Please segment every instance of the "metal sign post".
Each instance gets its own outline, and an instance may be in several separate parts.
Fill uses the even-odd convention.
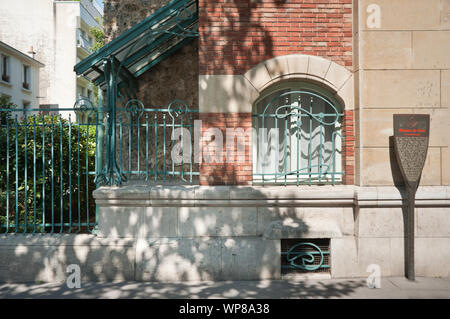
[[[415,281],[414,258],[414,238],[415,240],[414,227],[415,195],[419,184],[427,153],[429,141],[430,115],[426,114],[394,114],[394,149],[396,156],[405,184],[408,198],[407,205],[407,238],[406,265],[406,275],[409,280]]]

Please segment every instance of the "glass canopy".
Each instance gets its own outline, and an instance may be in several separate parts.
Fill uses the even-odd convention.
[[[95,84],[103,89],[106,87],[106,80],[108,76],[104,73],[113,70],[117,77],[117,83],[135,81],[133,80],[198,36],[198,5],[197,0],[172,0],[165,6],[157,10],[151,15],[129,29],[97,51],[75,65],[74,70],[78,75],[82,75]],[[113,61],[112,68],[106,68],[106,60]]]

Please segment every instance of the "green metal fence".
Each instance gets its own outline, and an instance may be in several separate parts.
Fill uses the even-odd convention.
[[[199,174],[198,165],[193,162],[192,140],[188,149],[181,149],[181,153],[188,152],[191,160],[184,163],[175,163],[172,159],[171,153],[173,146],[172,133],[175,128],[185,128],[193,135],[194,121],[198,115],[197,110],[191,110],[181,101],[175,101],[165,108],[146,108],[139,100],[131,100],[123,106],[116,109],[117,115],[114,122],[109,108],[94,108],[87,99],[77,101],[74,108],[46,109],[0,109],[0,233],[95,233],[97,222],[96,207],[92,192],[95,188],[116,182],[120,176],[120,182],[159,183],[197,183]],[[111,162],[115,165],[115,169],[111,170]]]
[[[0,233],[51,233],[94,232],[97,223],[95,202],[92,197],[92,192],[96,187],[96,151],[100,142],[99,134],[103,129],[103,122],[100,117],[103,109],[83,108],[68,108],[64,109],[0,109]],[[70,113],[66,118],[59,113]],[[75,120],[74,116],[80,119],[84,117],[84,121]]]
[[[188,184],[197,183],[199,174],[199,167],[194,162],[193,154],[194,122],[198,117],[198,111],[189,109],[183,101],[177,100],[173,101],[165,108],[146,108],[141,101],[134,99],[129,101],[122,107],[117,107],[117,118],[114,128],[115,133],[111,133],[111,138],[115,140],[108,146],[115,145],[115,150],[111,148],[111,154],[118,166],[119,174],[122,178],[121,182],[144,181],[150,183],[165,183]],[[178,142],[172,139],[172,134],[176,128],[185,129],[189,132],[190,138],[189,147],[185,150],[181,142],[181,154],[189,154],[189,160],[185,162],[177,163],[172,158],[173,145]],[[99,181],[107,185],[108,165],[104,165],[104,171],[99,172]],[[187,135],[181,138],[189,138]]]

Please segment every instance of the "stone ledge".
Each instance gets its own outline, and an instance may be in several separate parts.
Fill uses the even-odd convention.
[[[135,244],[133,239],[115,238],[102,238],[95,235],[83,234],[10,234],[0,235],[0,246],[46,246],[44,247],[53,246],[79,246],[100,247],[104,246],[123,247],[131,247]]]
[[[165,207],[232,207],[236,206],[249,207],[260,207],[264,206],[275,207],[322,206],[340,207],[344,206],[377,207],[389,206],[393,207],[402,206],[406,197],[405,191],[396,187],[364,187],[340,185],[336,186],[223,186],[172,186],[130,185],[121,187],[102,187],[94,191],[94,197],[98,206]],[[421,186],[416,193],[416,206],[446,206],[450,207],[450,186]]]
[[[328,220],[324,219],[320,219],[315,222],[299,220],[288,218],[288,219],[271,222],[264,232],[263,237],[265,239],[276,240],[288,238],[341,238],[342,236],[339,225],[337,225],[336,221],[332,219]]]
[[[360,187],[356,192],[356,196],[355,201],[359,207],[396,207],[403,206],[407,198],[407,194],[404,188],[390,187]],[[450,207],[450,187],[446,186],[424,186],[417,188],[415,205],[419,207],[435,206],[446,207],[446,206]]]

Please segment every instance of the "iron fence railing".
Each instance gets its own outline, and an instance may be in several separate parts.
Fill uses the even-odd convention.
[[[0,109],[0,233],[94,233],[97,225],[97,208],[91,191],[102,185],[109,185],[135,181],[151,183],[168,183],[172,182],[192,184],[198,182],[199,168],[193,161],[192,138],[189,146],[184,149],[181,142],[181,154],[189,154],[189,160],[177,162],[172,159],[172,152],[176,141],[172,137],[173,130],[183,128],[193,137],[194,122],[197,118],[199,112],[189,109],[182,101],[174,101],[166,108],[146,108],[139,100],[132,100],[115,110],[117,114],[113,118],[111,108],[94,108],[88,99],[83,98],[77,101],[74,108]]]
[[[91,193],[96,187],[95,179],[98,163],[96,163],[96,153],[99,142],[99,133],[103,128],[103,123],[100,118],[100,109],[84,111],[92,112],[85,122],[77,122],[70,113],[66,119],[57,113],[62,112],[71,112],[79,116],[80,109],[70,108],[66,109],[0,109],[0,233],[50,233],[93,232],[97,224],[96,207]]]
[[[117,108],[117,117],[114,126],[115,134],[111,133],[111,144],[115,144],[115,150],[110,153],[115,159],[123,182],[129,182],[135,180],[157,183],[166,183],[175,182],[179,184],[185,183],[190,184],[197,183],[199,174],[199,164],[194,162],[193,146],[194,142],[194,122],[198,117],[198,111],[189,109],[182,101],[174,101],[166,108],[147,108],[138,100],[131,100],[122,107]],[[173,135],[175,129],[180,129],[182,142],[179,151],[181,161],[177,163],[172,153],[178,138]],[[99,181],[107,183],[108,166],[106,164],[103,171],[99,172]],[[182,136],[185,129],[188,136]],[[182,149],[185,144],[188,148]]]

